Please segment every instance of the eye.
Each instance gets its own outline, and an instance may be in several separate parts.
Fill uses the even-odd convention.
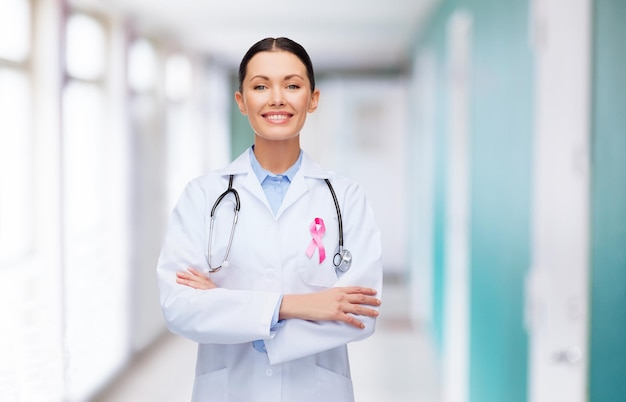
[[[296,84],[291,84],[286,87],[291,90],[296,90],[300,88],[300,86]]]
[[[267,89],[268,88],[264,85],[260,84],[261,85],[255,85],[253,89],[258,91],[262,91]]]

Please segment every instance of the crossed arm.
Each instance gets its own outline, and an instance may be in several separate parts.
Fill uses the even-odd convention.
[[[331,288],[317,292],[305,294],[288,294],[283,296],[279,312],[279,319],[287,319],[296,318],[313,321],[341,321],[358,328],[364,328],[364,324],[354,316],[364,316],[377,317],[379,312],[366,306],[379,306],[381,302],[375,297],[376,293],[374,289],[356,286],[348,287],[341,287]],[[214,282],[200,271],[190,267],[187,271],[177,272],[176,283],[193,288],[207,290],[217,288]]]

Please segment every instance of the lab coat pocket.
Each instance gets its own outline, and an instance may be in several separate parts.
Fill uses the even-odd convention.
[[[192,397],[192,402],[204,402],[213,401],[226,402],[229,400],[228,393],[228,368],[224,368],[219,370],[201,375],[195,378]]]
[[[337,280],[337,276],[334,269],[325,264],[324,265],[310,264],[312,265],[300,266],[298,270],[299,275],[303,282],[310,287],[317,288],[329,288],[334,286]]]
[[[342,375],[322,367],[318,366],[316,368],[316,387],[319,393],[317,398],[335,401],[348,402],[353,402],[353,385],[351,379]]]

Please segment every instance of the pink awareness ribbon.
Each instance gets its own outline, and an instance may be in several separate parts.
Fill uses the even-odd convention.
[[[311,223],[309,228],[312,236],[312,239],[306,251],[307,258],[312,258],[316,248],[319,250],[319,263],[321,264],[324,260],[326,256],[325,249],[321,239],[325,232],[325,226],[324,221],[320,218],[315,218]]]

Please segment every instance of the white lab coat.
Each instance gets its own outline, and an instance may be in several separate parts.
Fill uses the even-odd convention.
[[[372,211],[358,184],[324,170],[305,154],[276,216],[272,212],[262,188],[251,167],[248,150],[225,169],[197,178],[188,184],[171,216],[157,269],[162,309],[168,328],[174,332],[199,343],[193,394],[193,402],[225,401],[250,402],[258,401],[279,402],[333,402],[354,401],[346,343],[366,338],[374,332],[375,318],[359,317],[366,327],[361,329],[337,322],[315,322],[297,319],[285,320],[278,330],[270,331],[271,319],[281,294],[316,292],[329,287],[359,285],[376,289],[380,298],[382,290],[381,240]],[[198,290],[175,283],[175,272],[191,267],[206,270],[210,212],[216,198],[227,188],[230,174],[240,196],[241,207],[229,258],[229,266],[209,275],[220,289]],[[232,225],[234,198],[230,194],[217,207],[212,250],[212,265],[222,262]],[[343,219],[344,245],[353,255],[352,267],[345,273],[337,273],[331,261],[338,247],[338,221],[333,199],[323,178],[330,178],[338,198]],[[318,248],[310,259],[305,253],[312,239],[309,226],[316,217],[323,218],[326,230],[322,238],[326,254],[325,260],[320,264]],[[267,354],[257,351],[251,344],[258,339],[265,339]]]

